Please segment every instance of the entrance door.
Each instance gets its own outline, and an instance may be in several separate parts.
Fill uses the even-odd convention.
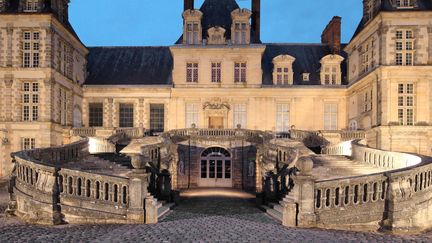
[[[225,128],[223,126],[223,119],[225,118],[221,117],[209,117],[209,128],[212,129],[221,129]]]
[[[232,187],[232,163],[229,152],[222,148],[209,148],[203,152],[201,160],[199,187]]]

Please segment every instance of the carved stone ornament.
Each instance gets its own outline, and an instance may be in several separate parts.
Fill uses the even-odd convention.
[[[227,101],[223,101],[219,98],[216,98],[212,100],[204,103],[203,108],[203,110],[225,110],[223,109],[229,110],[231,109],[229,104]]]

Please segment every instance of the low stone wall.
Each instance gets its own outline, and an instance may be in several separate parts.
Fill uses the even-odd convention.
[[[98,168],[94,168],[95,172],[68,168],[70,165],[85,159],[89,154],[88,149],[88,139],[84,139],[78,142],[61,147],[21,151],[12,155],[15,163],[15,167],[12,178],[13,191],[8,212],[30,223],[53,225],[63,223],[156,223],[158,219],[157,201],[147,190],[149,183],[145,171],[131,171],[125,176],[117,176],[109,174],[100,174]]]

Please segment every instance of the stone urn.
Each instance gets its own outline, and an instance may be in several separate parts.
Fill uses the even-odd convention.
[[[141,169],[139,170],[145,169],[147,163],[144,160],[143,156],[138,154],[136,155],[131,156],[131,163],[134,169]]]
[[[302,157],[298,159],[297,163],[297,167],[302,175],[311,175],[312,173],[314,163],[313,162],[311,158],[307,157]]]

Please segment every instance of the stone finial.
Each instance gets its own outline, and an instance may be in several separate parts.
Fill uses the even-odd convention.
[[[135,170],[136,169],[145,169],[146,165],[146,163],[143,158],[143,156],[139,155],[133,155],[135,156],[131,156],[131,163]]]
[[[302,157],[298,159],[297,163],[297,167],[302,175],[310,175],[312,174],[313,164],[314,164],[312,160],[308,157]]]

